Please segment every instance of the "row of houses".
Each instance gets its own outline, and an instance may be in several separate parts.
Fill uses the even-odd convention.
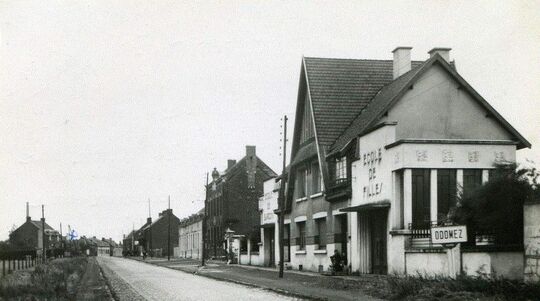
[[[279,176],[256,155],[255,146],[247,146],[245,156],[238,161],[229,160],[224,171],[213,170],[211,182],[206,186],[205,209],[178,222],[174,252],[174,256],[200,259],[202,254],[204,230],[206,256],[210,258],[225,258],[243,264],[275,266],[279,263],[279,226],[276,211],[284,212],[284,261],[289,268],[300,270],[329,271],[331,263],[330,256],[338,252],[343,259],[347,273],[384,274],[434,274],[452,276],[461,271],[473,275],[481,271],[511,278],[522,278],[524,261],[523,244],[494,248],[477,237],[464,250],[458,245],[451,248],[430,243],[429,230],[431,226],[444,224],[459,195],[488,182],[496,165],[515,161],[517,150],[531,146],[458,72],[454,61],[450,60],[450,48],[434,48],[423,61],[411,61],[411,47],[398,47],[392,51],[393,60],[365,59],[302,58],[290,161],[285,173]],[[129,235],[146,239],[143,227]],[[278,195],[282,184],[285,202],[278,206]]]
[[[99,239],[94,236],[90,237],[83,236],[79,238],[64,236],[48,224],[43,216],[40,220],[32,220],[29,210],[29,204],[26,202],[26,221],[10,233],[9,238],[9,246],[12,251],[34,251],[38,254],[42,254],[45,249],[48,256],[61,256],[75,254],[84,254],[94,256],[122,256],[122,245],[109,238],[105,238]]]

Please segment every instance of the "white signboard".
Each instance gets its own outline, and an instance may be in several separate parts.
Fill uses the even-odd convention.
[[[431,239],[432,243],[437,244],[447,244],[458,243],[467,241],[467,231],[466,226],[446,226],[442,227],[431,227]]]

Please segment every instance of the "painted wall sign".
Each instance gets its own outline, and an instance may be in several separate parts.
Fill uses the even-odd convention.
[[[467,230],[466,226],[446,226],[442,227],[431,227],[431,239],[432,243],[437,244],[447,244],[458,243],[467,241]]]
[[[367,185],[364,185],[363,190],[363,195],[364,199],[375,196],[381,194],[383,187],[383,183],[377,179],[377,169],[380,165],[382,160],[382,151],[383,147],[381,146],[374,150],[363,153],[362,157],[363,159],[363,168],[368,168],[368,174]]]

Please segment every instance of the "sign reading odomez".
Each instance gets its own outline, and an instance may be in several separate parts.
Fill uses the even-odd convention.
[[[431,227],[431,240],[433,244],[451,244],[463,242],[467,242],[467,230],[466,226],[446,226],[442,227]]]

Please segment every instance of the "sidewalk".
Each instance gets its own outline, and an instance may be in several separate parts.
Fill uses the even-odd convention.
[[[286,270],[282,279],[278,278],[278,271],[274,268],[240,265],[228,265],[221,262],[209,261],[205,267],[199,267],[200,261],[174,258],[170,260],[158,258],[148,258],[143,262],[211,278],[222,281],[228,281],[245,285],[258,287],[296,297],[317,300],[380,300],[375,297],[368,295],[368,292],[374,293],[384,291],[386,281],[381,281],[383,276],[325,276],[317,273]],[[143,261],[141,257],[132,259]]]

